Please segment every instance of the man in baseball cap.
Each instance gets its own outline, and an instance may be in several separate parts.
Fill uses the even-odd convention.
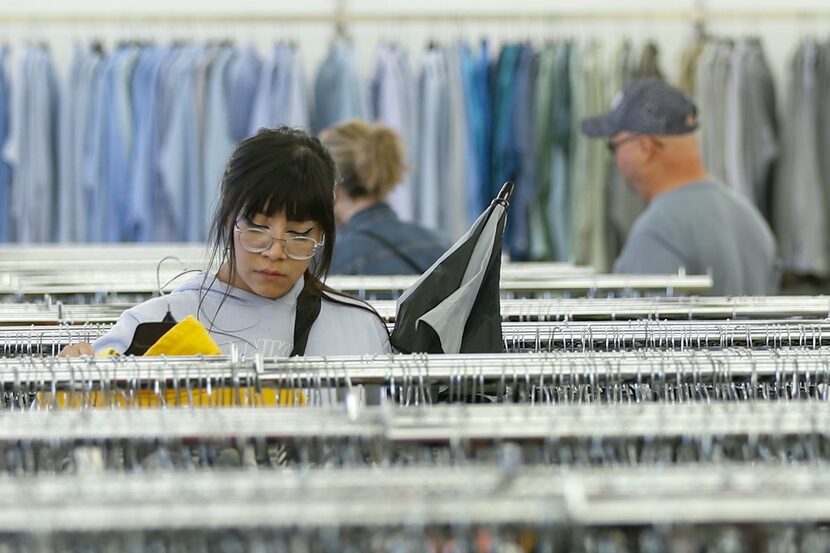
[[[778,292],[779,275],[774,238],[768,225],[754,206],[707,173],[702,162],[696,133],[699,123],[697,108],[687,95],[657,77],[632,81],[615,99],[608,113],[582,120],[582,130],[588,137],[604,137],[620,172],[649,205],[635,222],[614,268],[615,273],[675,274],[682,268],[690,274],[712,274],[714,295],[766,295]]]

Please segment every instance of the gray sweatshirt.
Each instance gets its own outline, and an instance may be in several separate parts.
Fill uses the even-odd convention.
[[[92,343],[96,353],[112,348],[122,353],[131,343],[137,324],[145,322],[160,322],[169,310],[175,320],[179,321],[192,314],[202,323],[225,354],[229,353],[231,344],[235,342],[243,355],[251,355],[257,351],[268,357],[287,357],[293,349],[293,337],[297,298],[304,284],[302,277],[284,297],[272,300],[228,285],[204,273],[198,273],[168,295],[151,299],[124,312],[110,332]],[[310,332],[305,355],[358,355],[391,353],[391,348],[386,331],[378,316],[358,307],[360,301],[345,299],[346,305],[330,301],[324,297],[319,315]]]

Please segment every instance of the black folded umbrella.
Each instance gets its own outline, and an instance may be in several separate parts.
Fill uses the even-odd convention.
[[[502,241],[509,201],[515,185],[508,181],[488,208],[481,214],[466,234],[462,237],[398,299],[395,327],[390,341],[399,352],[454,353],[490,353],[503,351],[499,290]]]

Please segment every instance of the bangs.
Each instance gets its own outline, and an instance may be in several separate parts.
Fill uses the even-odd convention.
[[[260,214],[270,217],[284,211],[287,220],[298,221],[306,221],[310,220],[320,222],[320,214],[326,213],[330,206],[319,193],[313,193],[315,187],[302,183],[296,182],[290,183],[286,182],[278,183],[271,180],[255,183],[247,196],[249,200],[247,204],[242,207],[240,214],[250,221],[255,215]]]
[[[256,177],[251,179],[242,193],[237,196],[248,200],[241,208],[242,215],[249,219],[258,213],[270,217],[283,211],[288,220],[299,221],[309,220],[324,223],[333,209],[333,177],[320,167],[319,163],[311,150],[301,149],[293,153],[287,166],[281,171],[256,171]]]

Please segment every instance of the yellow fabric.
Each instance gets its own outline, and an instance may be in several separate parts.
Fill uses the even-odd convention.
[[[154,356],[165,355],[176,356],[199,355],[220,355],[221,351],[208,332],[195,317],[189,315],[164,334],[158,341],[145,352],[144,356]]]
[[[122,390],[115,390],[82,392],[60,391],[55,396],[50,392],[37,393],[39,405],[56,407],[60,409],[96,408],[142,408],[175,407],[209,408],[242,406],[253,407],[302,406],[308,402],[303,390],[291,389],[262,389],[258,391],[251,387],[241,387],[237,389],[222,387],[209,391],[204,388],[197,388],[190,391],[180,389],[150,390],[141,390],[134,395]]]
[[[50,393],[44,392],[38,393],[38,400],[41,405],[55,404],[58,408],[103,407],[174,407],[178,406],[191,407],[264,406],[301,406],[307,403],[306,395],[299,389],[255,389],[251,386],[237,389],[222,387],[210,389],[202,388],[187,390],[173,388],[153,390],[141,390],[136,394],[128,394],[123,391],[58,392],[55,397]],[[188,316],[167,331],[143,356],[158,356],[221,355],[221,350],[201,323],[192,316]],[[100,353],[99,357],[120,354],[113,349]]]

